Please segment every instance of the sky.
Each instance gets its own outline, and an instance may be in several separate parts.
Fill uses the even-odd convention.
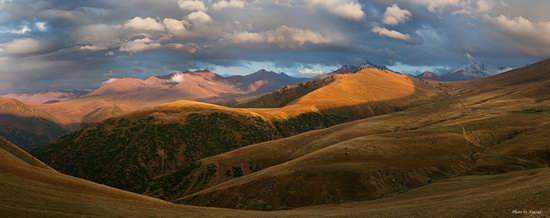
[[[308,77],[328,72],[346,64],[359,64],[367,60],[399,72],[413,74],[427,70],[442,72],[466,64],[473,58],[488,65],[498,67],[521,66],[550,57],[550,1],[546,0],[296,0],[96,0],[0,0],[0,92],[13,91],[28,91],[73,88],[94,88],[110,78],[129,77],[145,77],[149,75],[161,75],[188,69],[210,69],[221,75],[250,74],[262,68],[301,77]]]

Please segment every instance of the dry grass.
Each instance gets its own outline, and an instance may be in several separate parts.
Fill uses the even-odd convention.
[[[255,209],[297,209],[268,212],[229,210],[175,205],[158,200],[110,188],[60,174],[48,169],[26,166],[27,162],[8,153],[0,153],[0,186],[0,209],[10,216],[155,216],[164,217],[179,216],[304,217],[518,217],[512,210],[541,210],[546,217],[550,208],[550,137],[550,98],[548,90],[548,61],[533,67],[474,82],[454,84],[419,84],[395,74],[397,84],[414,87],[412,97],[409,89],[383,90],[387,94],[385,102],[410,98],[415,101],[401,101],[409,103],[440,96],[433,87],[442,88],[441,92],[450,94],[446,99],[400,112],[361,120],[278,140],[253,145],[201,160],[204,166],[215,164],[218,170],[205,189],[179,200],[200,205]],[[250,109],[264,117],[282,117],[305,110],[321,110],[334,109],[336,105],[358,104],[354,96],[363,99],[371,106],[383,97],[358,91],[349,83],[327,91],[312,92],[289,105],[305,105],[297,110]],[[232,109],[190,102],[180,102],[162,106],[164,111],[184,111],[186,107],[196,111],[218,110],[250,114],[250,110]],[[331,102],[316,93],[332,94],[338,91],[354,91],[350,99]],[[244,171],[244,177],[228,178],[223,171],[239,165]],[[371,76],[385,73],[381,71],[367,74]]]

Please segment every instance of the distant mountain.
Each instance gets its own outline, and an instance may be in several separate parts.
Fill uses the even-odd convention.
[[[457,68],[452,70],[446,74],[442,75],[442,80],[449,81],[455,81],[474,80],[484,78],[490,76],[491,74],[486,65],[482,63],[475,61],[470,61],[472,62],[468,64]]]
[[[288,86],[273,94],[268,94],[252,105],[265,107],[272,105],[279,108],[232,108],[191,101],[179,101],[148,109],[141,110],[93,124],[86,128],[71,134],[45,147],[35,153],[39,158],[61,172],[120,188],[166,199],[174,200],[200,190],[215,176],[237,177],[246,172],[248,168],[235,167],[229,171],[217,168],[222,166],[208,166],[199,172],[197,160],[240,148],[246,145],[277,139],[316,129],[321,129],[347,121],[388,113],[432,101],[440,95],[438,90],[407,76],[371,68],[367,68],[356,73],[332,75],[325,80],[317,82],[312,81]]]
[[[305,78],[298,78],[290,76],[284,73],[276,73],[272,71],[268,71],[263,69],[251,74],[243,76],[239,75],[226,77],[225,79],[230,82],[234,84],[238,87],[243,91],[249,94],[253,95],[260,94],[264,94],[273,91],[282,87],[289,84],[299,83],[305,80]]]
[[[415,76],[417,78],[425,80],[440,80],[443,78],[439,75],[429,71],[426,71],[422,73]]]
[[[359,65],[345,65],[334,71],[329,74],[342,74],[353,73],[365,68],[372,67],[379,69],[385,70],[389,70],[388,69],[386,66],[382,65],[378,65],[373,63],[369,61],[365,61],[365,62]]]
[[[471,59],[470,63],[457,68],[453,69],[446,73],[442,74],[437,74],[430,71],[426,71],[422,73],[415,76],[417,78],[426,80],[447,81],[458,81],[475,80],[488,77],[495,74],[499,73],[498,69],[492,69],[488,67],[484,64]],[[501,71],[506,71],[503,67]]]
[[[121,98],[126,100],[133,99],[143,101],[151,100],[166,102],[185,99],[186,100],[198,100],[213,103],[209,99],[219,99],[255,95],[267,93],[286,85],[303,81],[305,79],[292,77],[283,73],[279,74],[271,71],[261,70],[252,74],[244,76],[235,76],[223,77],[215,73],[208,70],[200,70],[198,71],[185,71],[162,76],[152,76],[144,80],[135,78],[128,78],[112,79],[106,82],[100,87],[86,96],[106,96]]]
[[[46,104],[53,103],[61,101],[68,100],[80,97],[89,93],[91,91],[87,90],[70,89],[68,90],[57,90],[34,92],[15,92],[4,94],[3,97],[11,98],[16,99],[24,103],[29,104]]]
[[[246,99],[252,98],[272,91],[286,85],[303,81],[305,79],[293,77],[283,73],[276,73],[264,70],[245,76],[234,76],[224,77],[208,70],[198,70],[196,71],[185,71],[158,76],[151,76],[145,79],[135,78],[113,78],[103,83],[100,87],[85,95],[75,99],[40,105],[40,108],[52,114],[57,120],[65,125],[70,125],[73,130],[80,128],[82,124],[100,121],[112,117],[143,108],[156,106],[165,103],[180,100],[191,100],[227,106],[235,105]]]

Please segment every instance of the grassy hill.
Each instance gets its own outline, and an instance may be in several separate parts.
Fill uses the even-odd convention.
[[[32,106],[27,105],[14,99],[0,97],[0,135],[16,143],[26,150],[30,150],[53,142],[62,136],[68,133],[62,126],[58,124],[56,119],[48,113]]]
[[[36,156],[61,172],[118,188],[165,198],[192,193],[202,189],[209,181],[216,169],[208,165],[200,165],[198,160],[237,149],[244,146],[286,137],[312,130],[324,128],[362,117],[391,112],[391,108],[412,106],[439,96],[439,91],[425,84],[419,84],[423,91],[416,93],[412,92],[417,81],[401,75],[371,68],[354,75],[344,75],[323,87],[324,93],[337,88],[347,92],[354,90],[350,86],[368,80],[391,80],[385,85],[393,85],[394,90],[411,89],[411,93],[400,94],[396,91],[379,98],[372,98],[380,86],[375,85],[362,87],[364,91],[350,99],[354,102],[365,102],[365,106],[356,107],[362,111],[375,111],[371,113],[356,114],[355,106],[348,106],[346,101],[340,105],[333,102],[317,102],[308,107],[303,103],[293,104],[288,108],[231,108],[189,101],[180,101],[142,110],[94,124],[63,138],[56,142],[36,152]],[[199,173],[198,177],[188,182],[181,183],[178,179],[191,173]],[[243,169],[235,168],[223,173],[237,178]],[[308,101],[310,94],[320,95],[315,90],[297,101]],[[199,172],[195,170],[200,166],[207,167]],[[390,99],[404,97],[402,101]],[[331,88],[332,84],[338,87]],[[175,188],[179,189],[174,193]]]
[[[267,117],[283,119],[304,113],[311,112],[357,118],[364,118],[398,111],[415,106],[431,102],[445,97],[441,91],[429,84],[408,76],[388,71],[370,67],[351,74],[337,74],[319,81],[308,82],[274,92],[244,105],[266,107],[253,110]]]
[[[248,213],[221,209],[176,205],[156,199],[116,189],[59,173],[50,168],[21,149],[0,137],[0,210],[3,217],[40,217],[111,216],[150,217],[154,216],[169,217],[198,217],[215,217],[234,216]]]
[[[201,168],[214,165],[218,170],[201,191],[191,195],[184,195],[176,202],[214,206],[253,209],[283,209],[322,204],[374,199],[403,192],[427,185],[436,180],[461,176],[495,174],[550,166],[549,110],[550,106],[547,77],[549,73],[547,61],[502,75],[510,78],[507,82],[499,76],[469,83],[449,84],[442,87],[451,95],[448,99],[396,113],[366,119],[306,133],[283,139],[253,145],[201,160]],[[528,80],[522,83],[513,82],[525,72],[532,72],[536,67],[539,80]],[[502,80],[504,85],[479,91],[479,83],[488,83],[496,79]],[[224,173],[235,168],[242,168],[242,175],[236,178]]]
[[[439,186],[440,182],[456,185],[453,192],[460,189],[460,183],[451,183],[456,180],[472,181],[494,178],[512,181],[527,174],[511,173],[511,177],[486,176],[548,167],[550,163],[550,140],[547,136],[550,123],[550,101],[546,77],[550,72],[538,64],[506,74],[510,79],[496,77],[465,83],[426,83],[386,71],[368,69],[359,73],[342,75],[327,85],[309,92],[280,108],[231,108],[187,101],[181,101],[107,120],[64,138],[38,154],[40,158],[58,170],[103,183],[180,203],[218,207],[265,210],[291,209],[319,205],[347,203],[360,201],[381,202],[421,190],[434,188],[434,196],[451,194]],[[491,193],[511,193],[515,191],[500,189],[481,191],[476,198],[494,200]],[[516,83],[519,73],[537,71],[531,80]],[[349,120],[346,115],[371,118],[331,126]],[[383,214],[372,206],[364,214]],[[476,205],[448,200],[469,209]],[[501,85],[478,87],[484,83],[491,84],[497,78]],[[407,208],[412,213],[422,211],[421,207],[412,206]],[[338,99],[334,93],[342,93],[350,98]],[[509,186],[520,189],[527,188],[524,183]],[[435,207],[436,201],[427,200],[426,204]],[[359,89],[353,87],[378,88],[383,90]],[[547,195],[526,199],[532,202]],[[397,203],[392,200],[388,207],[396,207]],[[401,214],[399,210],[388,209],[395,214]]]
[[[550,201],[550,171],[546,169],[530,170],[490,176],[468,176],[435,182],[402,194],[371,201],[341,204],[335,204],[301,208],[292,210],[266,212],[234,210],[177,205],[141,195],[119,190],[62,174],[54,171],[16,146],[0,138],[0,210],[4,216],[13,217],[73,217],[77,216],[94,217],[291,217],[317,217],[321,216],[342,217],[406,216],[411,217],[439,216],[450,217],[464,216],[475,217],[487,216],[518,217],[511,210],[539,210],[546,211],[550,209],[546,202]]]

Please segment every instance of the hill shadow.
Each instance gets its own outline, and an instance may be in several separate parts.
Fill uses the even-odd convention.
[[[58,124],[50,120],[39,117],[27,117],[6,113],[0,113],[0,135],[4,136],[8,140],[25,150],[30,151],[38,147],[51,143],[69,133],[69,132]]]

